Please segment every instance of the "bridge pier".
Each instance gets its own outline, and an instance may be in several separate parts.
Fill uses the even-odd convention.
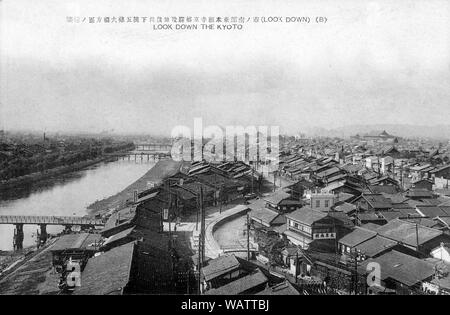
[[[23,228],[23,224],[15,224],[14,234],[13,241],[13,249],[16,250],[14,251],[23,249],[23,243],[24,235]]]
[[[68,234],[72,232],[72,226],[70,225],[66,225],[65,224],[63,233]]]
[[[40,224],[40,228],[39,243],[41,244],[45,244],[48,238],[48,235],[46,229],[46,224]]]

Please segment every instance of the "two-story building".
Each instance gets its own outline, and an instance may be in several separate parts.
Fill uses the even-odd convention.
[[[334,193],[322,192],[318,192],[316,193],[312,193],[310,199],[310,207],[315,210],[324,211],[329,211],[334,205],[336,201],[337,197]]]
[[[288,240],[295,245],[302,247],[303,249],[307,249],[314,240],[324,240],[334,242],[336,238],[336,233],[335,220],[325,212],[318,211],[308,207],[303,208],[295,211],[286,215],[287,223],[287,230],[283,233]]]

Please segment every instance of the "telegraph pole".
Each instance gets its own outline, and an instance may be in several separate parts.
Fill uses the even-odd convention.
[[[205,234],[205,216],[203,206],[203,187],[200,187],[200,202],[199,207],[201,215],[201,227],[199,240],[198,255],[198,270],[199,274],[198,279],[198,293],[201,294],[201,272],[203,265],[204,260]]]
[[[252,173],[251,178],[252,176],[251,181],[251,192],[253,195],[254,191],[254,170],[252,166]]]
[[[358,268],[358,263],[357,258],[358,260],[358,256],[357,252],[355,252],[354,265],[354,291],[355,295],[357,295],[358,281],[358,273],[357,266]]]
[[[250,235],[249,231],[250,233],[250,228],[249,213],[247,213],[247,225],[246,223],[247,227],[247,260],[250,261]]]
[[[171,249],[172,245],[171,225],[170,213],[171,207],[171,198],[170,187],[170,183],[168,183],[167,180],[165,184],[167,188],[168,198],[168,208],[167,206],[168,211],[167,218],[169,225],[169,249]]]
[[[196,219],[196,231],[198,231],[199,215],[200,207],[200,203],[201,203],[199,199],[199,195],[200,193],[201,192],[197,193],[197,199],[196,197],[197,203]]]
[[[401,182],[401,188],[403,192],[404,190],[404,186],[403,171],[403,160],[401,160],[401,165],[400,172],[401,180],[400,178]]]
[[[277,171],[274,171],[273,175],[274,173],[274,175],[273,191],[275,192],[276,188],[276,176],[277,172],[276,174]]]
[[[416,236],[416,240],[417,250],[419,253],[419,240],[418,229],[418,225],[416,222],[415,226]]]

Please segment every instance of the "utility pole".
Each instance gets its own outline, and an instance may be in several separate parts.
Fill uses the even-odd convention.
[[[356,254],[354,260],[354,291],[355,295],[357,295],[358,283],[358,273],[357,266],[358,268],[358,263],[357,258],[358,260],[358,255],[359,254],[355,253]]]
[[[415,227],[416,235],[416,239],[417,251],[420,252],[419,247],[419,240],[418,229],[418,225],[416,222]]]
[[[203,187],[200,187],[200,202],[199,207],[201,215],[201,226],[199,242],[198,253],[198,270],[199,274],[198,279],[198,291],[200,295],[201,293],[201,272],[203,265],[204,260],[205,234],[205,216],[203,206]]]
[[[350,290],[354,292],[355,295],[357,295],[358,281],[358,270],[357,272],[358,263],[357,258],[358,260],[358,252],[355,250],[354,250],[350,253],[350,257],[352,264],[353,262],[352,280],[351,287],[350,285]]]
[[[378,176],[382,175],[381,174],[380,165],[379,156],[377,156],[377,164]]]
[[[251,182],[251,192],[253,195],[254,191],[254,168],[252,167]]]
[[[247,227],[247,260],[250,261],[250,228],[249,213],[247,213],[247,225],[246,223]]]
[[[196,231],[198,231],[199,216],[200,206],[200,202],[199,198],[200,192],[197,193],[197,199],[196,197],[197,204],[196,219]]]
[[[401,188],[403,192],[404,190],[404,186],[403,171],[403,160],[401,160],[401,167],[400,171],[401,181]]]
[[[219,198],[220,205],[219,210],[220,215],[222,211],[223,200],[225,191],[224,188],[224,184],[221,184],[221,185],[220,191]]]
[[[274,171],[273,175],[274,173],[274,177],[273,190],[275,193],[276,187],[276,179],[277,171]]]

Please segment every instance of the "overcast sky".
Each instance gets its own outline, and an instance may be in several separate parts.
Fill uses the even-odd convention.
[[[100,131],[169,133],[175,125],[192,126],[194,117],[202,117],[205,125],[279,125],[282,132],[296,133],[312,126],[329,128],[353,124],[378,123],[449,124],[450,109],[450,1],[389,1],[284,1],[283,7],[279,1],[256,0],[252,1],[196,1],[152,1],[134,0],[120,1],[62,0],[2,0],[0,4],[1,14],[1,85],[0,128],[57,131]],[[328,22],[324,25],[312,24],[245,24],[242,31],[153,31],[150,24],[69,24],[65,16],[137,16],[311,16],[327,16]]]

